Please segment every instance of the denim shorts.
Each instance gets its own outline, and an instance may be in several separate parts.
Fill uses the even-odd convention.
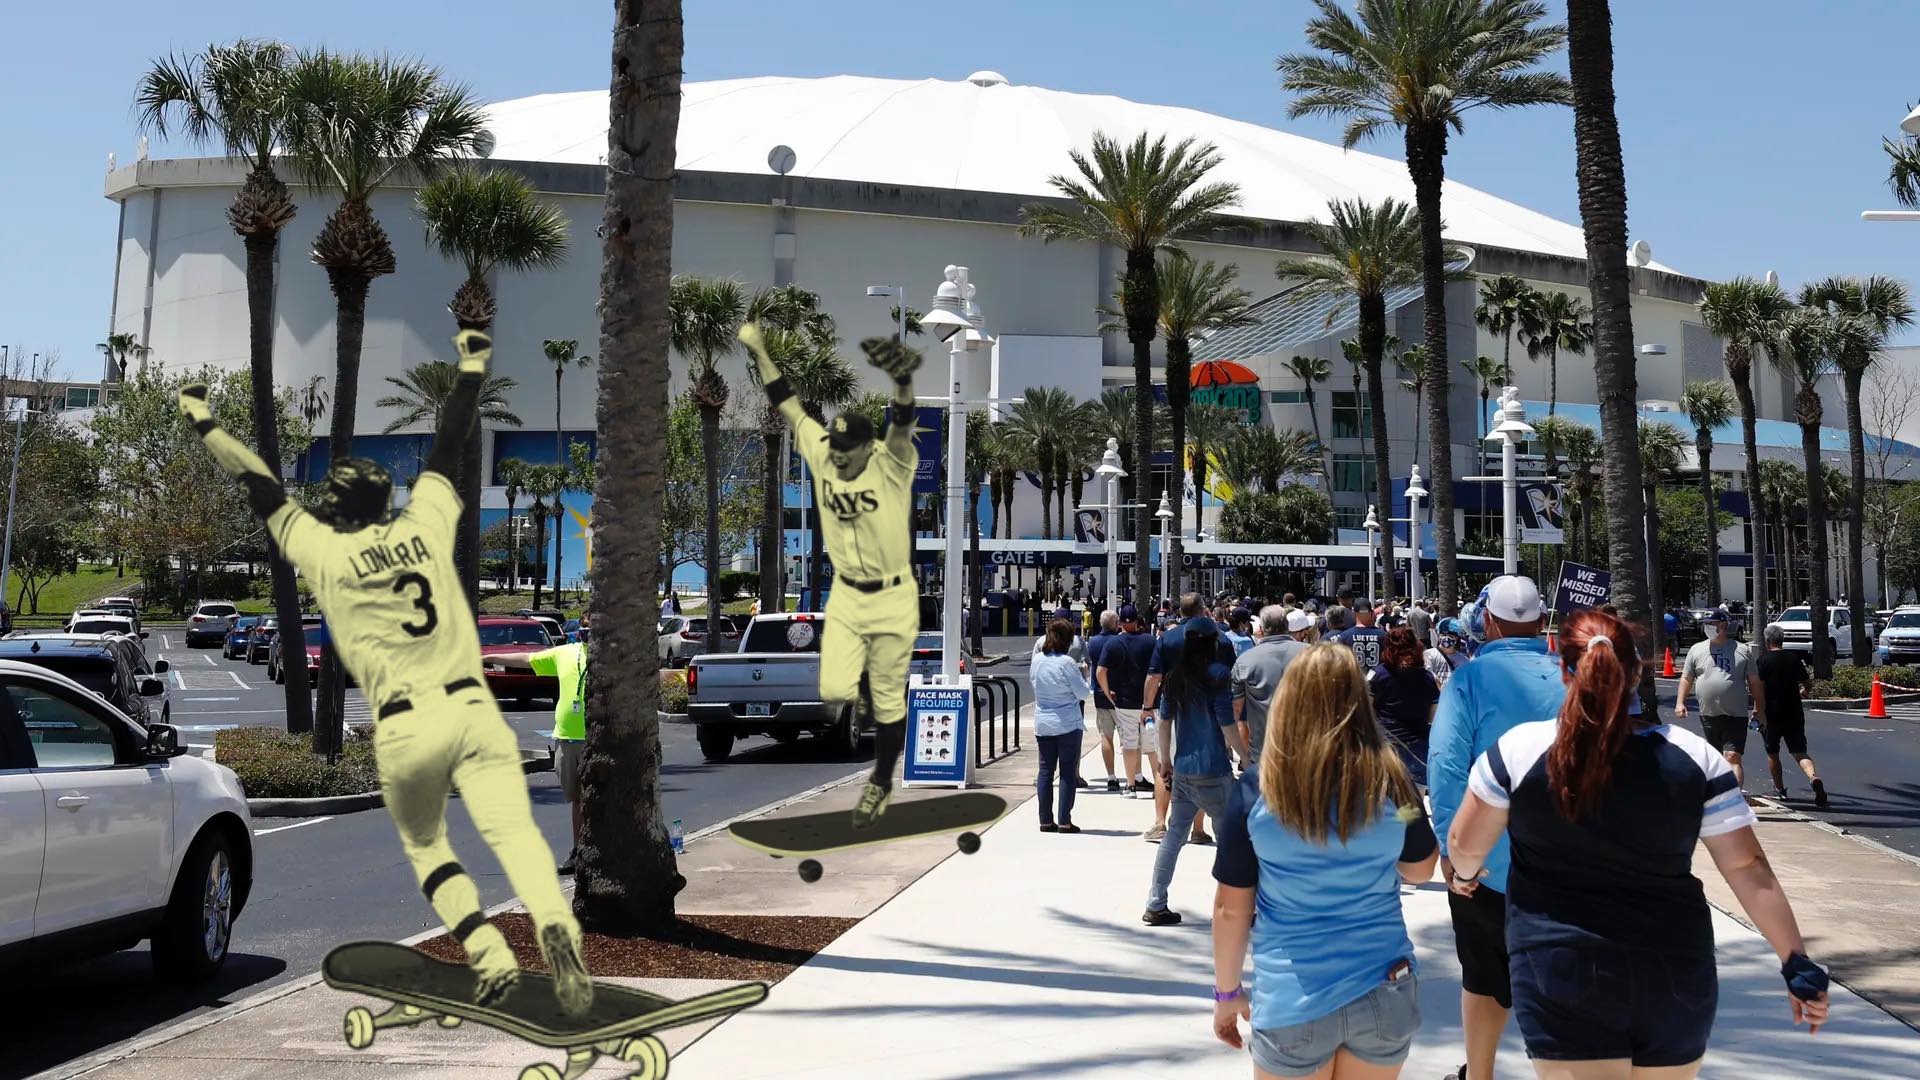
[[[1640,1068],[1682,1066],[1703,1057],[1717,1009],[1717,977],[1714,954],[1687,955],[1594,947],[1546,945],[1513,954],[1511,960],[1515,1019],[1530,1058],[1567,1061],[1627,1059]]]
[[[1383,1067],[1404,1064],[1420,1022],[1418,979],[1410,974],[1393,983],[1385,982],[1333,1013],[1303,1023],[1253,1031],[1250,1048],[1254,1062],[1260,1069],[1278,1076],[1309,1077],[1326,1065],[1342,1047],[1364,1063]]]

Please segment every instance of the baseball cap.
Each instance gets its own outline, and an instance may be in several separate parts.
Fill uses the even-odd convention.
[[[1701,623],[1726,623],[1731,621],[1731,615],[1725,607],[1718,607],[1700,618]]]
[[[1136,622],[1140,621],[1140,616],[1139,609],[1134,604],[1124,604],[1118,610],[1118,615],[1124,621],[1129,621]]]
[[[1478,602],[1484,612],[1510,622],[1526,622],[1539,618],[1542,610],[1542,599],[1537,586],[1532,579],[1517,575],[1496,577],[1481,591]]]
[[[1290,633],[1297,633],[1309,629],[1315,625],[1316,621],[1312,615],[1303,610],[1295,609],[1287,613],[1286,629]]]
[[[874,439],[874,431],[871,421],[857,413],[848,412],[835,417],[830,426],[828,440],[830,448],[835,451],[844,452],[859,448]]]
[[[1459,619],[1452,617],[1447,617],[1440,620],[1437,626],[1438,633],[1459,636],[1465,632]]]

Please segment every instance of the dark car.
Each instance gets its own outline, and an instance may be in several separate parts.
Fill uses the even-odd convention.
[[[555,677],[534,674],[529,657],[553,647],[548,631],[536,617],[483,616],[478,619],[478,631],[483,663],[483,672],[490,692],[496,697],[511,697],[518,708],[526,708],[534,697],[554,699],[559,691]]]
[[[166,683],[160,676],[168,670],[167,660],[158,660],[149,665],[135,642],[125,638],[103,638],[98,636],[49,634],[13,636],[0,640],[0,658],[33,664],[60,673],[85,687],[143,726],[170,722]]]
[[[1700,620],[1702,614],[1710,614],[1712,609],[1675,609],[1676,627],[1674,635],[1674,648],[1679,649],[1689,647],[1693,644],[1706,639],[1709,635],[1705,626]]]
[[[303,617],[302,629],[306,654],[306,668],[310,680],[316,684],[324,650],[330,641],[327,624],[323,619],[309,620]],[[283,638],[277,633],[269,647],[267,662],[269,678],[276,683],[284,683],[293,666],[283,654],[282,647]],[[347,685],[354,685],[350,673]]]
[[[238,618],[228,632],[222,650],[224,659],[240,659],[244,657],[252,632],[263,621],[259,616],[243,616]]]
[[[248,664],[259,664],[265,661],[270,645],[278,630],[278,618],[273,616],[265,616],[254,626],[249,634],[243,657]]]

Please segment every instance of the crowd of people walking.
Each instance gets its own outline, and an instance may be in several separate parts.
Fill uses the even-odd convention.
[[[1078,776],[1085,701],[1092,699],[1108,791],[1155,801],[1141,835],[1156,844],[1141,921],[1154,928],[1181,924],[1167,892],[1183,849],[1213,843],[1214,1032],[1223,1043],[1250,1051],[1256,1076],[1380,1080],[1398,1076],[1421,1026],[1418,961],[1401,913],[1401,889],[1443,877],[1460,973],[1464,1062],[1447,1080],[1491,1080],[1502,1034],[1514,1023],[1538,1075],[1553,1080],[1683,1080],[1699,1073],[1716,1012],[1717,984],[1709,908],[1691,866],[1699,843],[1781,961],[1788,1018],[1815,1031],[1827,1020],[1827,973],[1809,959],[1790,906],[1757,841],[1740,760],[1750,719],[1764,732],[1776,792],[1783,742],[1824,804],[1799,707],[1808,677],[1794,654],[1727,642],[1726,621],[1688,656],[1674,715],[1697,693],[1706,737],[1645,714],[1640,687],[1653,670],[1637,650],[1631,628],[1605,607],[1563,616],[1552,648],[1538,586],[1524,576],[1497,577],[1456,614],[1417,605],[1367,605],[1346,592],[1326,606],[1302,600],[1205,602],[1194,593],[1143,612],[1131,604],[1099,615],[1088,638],[1071,612],[1056,612],[1033,653],[1040,829],[1071,833],[1075,792],[1094,785]]]

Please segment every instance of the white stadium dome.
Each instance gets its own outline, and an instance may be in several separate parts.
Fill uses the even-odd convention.
[[[769,149],[784,144],[796,152],[795,177],[1030,196],[1058,195],[1047,178],[1072,170],[1068,152],[1087,148],[1095,131],[1126,139],[1142,132],[1213,142],[1223,158],[1210,177],[1240,185],[1239,216],[1280,221],[1324,220],[1331,199],[1413,199],[1412,185],[1403,162],[1188,108],[1137,103],[1123,98],[1009,84],[998,72],[980,71],[963,81],[887,79],[846,75],[816,78],[768,76],[685,84],[676,163],[679,169],[765,175]],[[497,103],[488,109],[496,159],[597,165],[604,162],[609,104],[603,90],[539,95]],[[1585,260],[1582,229],[1449,179],[1445,189],[1447,235],[1454,240]],[[937,122],[949,135],[936,141],[922,133]]]

